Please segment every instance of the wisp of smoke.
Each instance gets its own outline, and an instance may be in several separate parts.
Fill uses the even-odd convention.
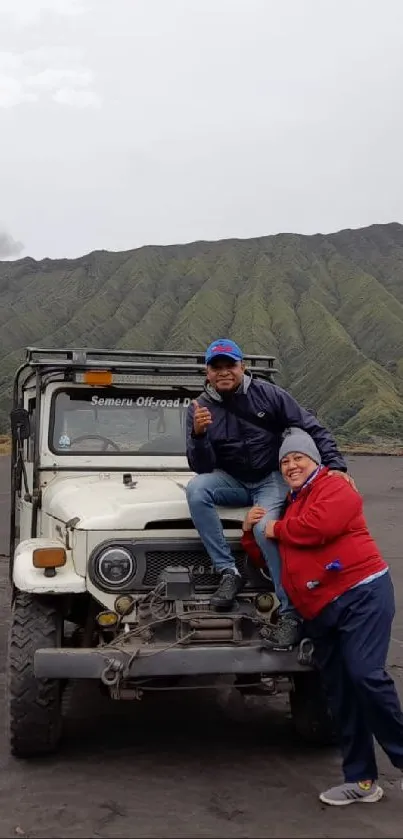
[[[23,251],[24,247],[23,243],[17,241],[10,235],[4,231],[0,231],[0,259],[5,259],[9,257],[14,257],[19,255]]]

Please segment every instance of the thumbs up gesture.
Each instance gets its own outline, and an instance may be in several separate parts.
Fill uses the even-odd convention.
[[[204,434],[208,427],[212,422],[212,417],[210,412],[207,408],[201,407],[195,399],[192,403],[194,407],[193,426],[195,435],[200,435]]]

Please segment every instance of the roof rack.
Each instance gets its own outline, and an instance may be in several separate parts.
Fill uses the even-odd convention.
[[[129,371],[145,373],[190,373],[204,375],[205,367],[205,358],[203,353],[165,352],[155,352],[124,350],[84,348],[68,348],[48,349],[36,347],[27,347],[26,352],[26,364],[36,369],[49,370],[75,369],[73,370],[104,369],[115,371]],[[255,374],[265,376],[274,374],[278,371],[274,366],[275,357],[267,355],[257,355],[245,353],[244,358],[247,367]]]

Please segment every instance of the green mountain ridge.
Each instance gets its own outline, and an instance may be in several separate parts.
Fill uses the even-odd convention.
[[[27,345],[113,347],[152,350],[203,350],[212,339],[228,334],[249,352],[274,353],[279,367],[278,384],[289,389],[303,404],[316,411],[343,443],[403,444],[403,226],[395,223],[324,235],[281,234],[246,240],[236,239],[169,246],[149,246],[126,252],[97,251],[79,258],[36,261],[30,258],[0,263],[0,430],[7,430],[12,377]]]

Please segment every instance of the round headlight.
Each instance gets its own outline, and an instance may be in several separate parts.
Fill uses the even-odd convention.
[[[96,570],[100,580],[103,584],[109,587],[119,587],[123,586],[135,575],[136,567],[136,561],[129,551],[121,547],[110,547],[103,551],[98,557],[96,563]]]

